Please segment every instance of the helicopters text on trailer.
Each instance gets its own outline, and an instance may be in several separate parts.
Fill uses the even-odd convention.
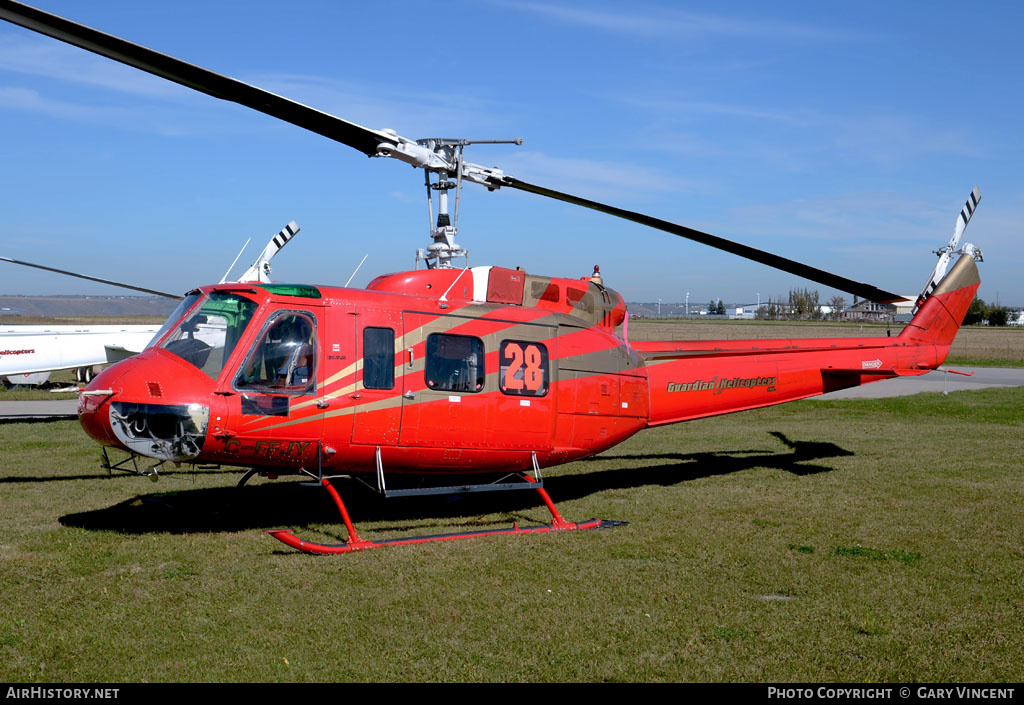
[[[536,185],[463,159],[469,139],[405,139],[392,130],[370,130],[224,76],[10,0],[0,0],[0,17],[213,96],[245,105],[355,148],[367,156],[395,158],[425,170],[433,243],[416,254],[428,268],[376,277],[365,289],[260,283],[216,284],[190,291],[145,352],[106,370],[91,383],[78,403],[81,425],[104,446],[128,450],[133,465],[141,457],[153,459],[152,476],[163,462],[219,463],[253,468],[246,474],[304,473],[328,489],[345,521],[350,540],[340,545],[310,544],[286,530],[269,532],[290,546],[313,553],[340,553],[386,545],[458,538],[466,534],[373,542],[358,536],[330,479],[343,475],[363,477],[385,496],[450,491],[454,488],[403,488],[401,478],[506,474],[495,483],[458,485],[457,491],[536,488],[553,515],[552,524],[482,533],[516,533],[598,528],[615,524],[597,519],[575,524],[562,519],[544,489],[539,469],[599,453],[645,428],[776,404],[896,376],[921,375],[940,366],[980,283],[976,263],[981,251],[958,241],[981,195],[975,188],[907,326],[897,338],[629,342],[624,333],[628,315],[622,296],[604,285],[599,273],[577,279],[540,276],[496,266],[455,268],[452,261],[467,254],[456,242],[459,190],[465,180],[493,189],[515,188],[611,214],[715,247],[874,301],[903,301],[901,296],[707,233]],[[456,190],[455,213],[449,214],[448,191]],[[438,193],[438,216],[434,222],[432,190]]]

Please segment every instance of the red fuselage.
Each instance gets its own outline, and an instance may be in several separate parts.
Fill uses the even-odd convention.
[[[380,277],[364,290],[255,284],[215,285],[193,292],[146,351],[103,372],[89,386],[78,407],[82,426],[99,442],[160,460],[291,470],[375,471],[378,456],[388,472],[470,473],[529,469],[534,453],[540,466],[558,465],[605,450],[646,427],[775,404],[898,375],[922,374],[941,363],[978,284],[972,260],[951,284],[928,300],[909,327],[897,338],[628,343],[624,337],[625,307],[619,294],[589,281],[540,277],[506,269],[424,270]]]

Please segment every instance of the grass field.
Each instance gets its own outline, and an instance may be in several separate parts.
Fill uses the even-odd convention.
[[[282,480],[233,489],[237,477],[224,470],[178,471],[155,483],[98,470],[96,449],[74,422],[0,425],[0,587],[0,680],[7,681],[907,681],[1021,681],[1024,673],[1024,388],[991,390],[872,401],[805,402],[648,431],[597,458],[546,471],[548,487],[567,519],[608,518],[629,521],[629,526],[587,533],[509,537],[386,549],[337,557],[313,557],[291,552],[260,531],[289,525],[305,538],[333,543],[344,536],[325,492]],[[341,484],[362,534],[373,538],[545,522],[546,512],[525,494],[379,501],[367,492]]]

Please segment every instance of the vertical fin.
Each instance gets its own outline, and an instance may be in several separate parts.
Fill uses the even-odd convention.
[[[937,345],[947,347],[951,345],[980,285],[980,278],[974,256],[970,253],[961,253],[958,259],[921,305],[911,321],[899,336],[902,341],[913,344]]]

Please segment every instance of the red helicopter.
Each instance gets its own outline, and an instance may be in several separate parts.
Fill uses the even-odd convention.
[[[427,268],[376,277],[365,289],[257,282],[209,285],[189,292],[144,352],[110,367],[94,379],[80,397],[79,416],[83,428],[104,447],[126,450],[130,458],[107,468],[138,467],[139,457],[156,461],[143,472],[155,478],[162,463],[215,463],[249,468],[240,484],[254,475],[305,474],[331,493],[346,526],[349,541],[334,546],[303,541],[287,529],[267,532],[291,547],[311,553],[343,553],[382,546],[498,534],[605,528],[620,523],[597,519],[571,523],[561,516],[544,489],[540,470],[602,452],[645,428],[772,405],[894,377],[924,374],[942,364],[979,285],[980,250],[959,240],[981,197],[976,187],[958,217],[954,233],[916,303],[912,322],[894,338],[629,342],[627,308],[621,295],[604,284],[598,270],[582,278],[547,277],[495,266],[458,268],[452,262],[467,252],[456,244],[458,209],[450,216],[447,195],[468,180],[491,189],[513,188],[583,206],[691,239],[877,302],[904,301],[904,297],[707,233],[525,182],[464,160],[463,151],[474,140],[406,139],[389,130],[368,129],[188,63],[11,0],[0,0],[1,18],[222,99],[239,103],[341,142],[373,157],[391,157],[424,169],[428,195],[437,192],[438,214],[431,247],[416,252]],[[522,489],[537,490],[553,516],[551,525],[378,541],[360,538],[331,479],[358,476],[386,496]],[[403,479],[464,476],[458,486],[407,487]]]

